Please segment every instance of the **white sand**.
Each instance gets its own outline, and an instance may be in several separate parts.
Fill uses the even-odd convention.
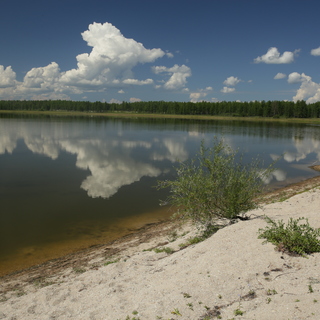
[[[69,270],[55,278],[55,283],[41,288],[31,284],[23,289],[25,294],[18,297],[19,293],[7,292],[0,303],[0,319],[42,319],[93,319],[124,320],[129,315],[130,319],[201,319],[216,319],[215,312],[219,310],[221,319],[255,319],[259,320],[284,319],[320,319],[320,253],[313,254],[306,258],[289,256],[274,250],[274,246],[270,244],[262,245],[263,240],[257,238],[258,229],[267,226],[261,215],[267,215],[273,218],[286,220],[290,217],[307,217],[311,226],[320,228],[320,188],[294,196],[286,201],[267,205],[262,209],[252,211],[252,220],[243,221],[222,229],[204,242],[179,250],[178,244],[187,240],[191,233],[165,246],[178,250],[171,255],[142,250],[154,246],[157,242],[142,244],[138,247],[127,249],[118,262],[77,274]],[[244,312],[242,316],[233,314],[238,309]],[[254,296],[247,295],[250,291],[254,292]],[[205,313],[213,317],[204,318]],[[91,261],[96,264],[100,261]]]

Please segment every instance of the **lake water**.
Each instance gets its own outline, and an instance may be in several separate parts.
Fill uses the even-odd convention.
[[[193,156],[198,151],[202,139],[208,143],[216,136],[222,136],[231,147],[238,148],[245,153],[245,161],[259,155],[264,158],[266,166],[279,156],[284,155],[277,165],[277,169],[268,183],[274,189],[318,175],[319,174],[307,167],[320,160],[320,127],[311,125],[258,122],[230,121],[200,121],[169,119],[125,119],[103,118],[31,117],[15,117],[7,115],[0,115],[0,199],[1,203],[0,222],[0,274],[26,267],[86,247],[113,239],[126,234],[129,230],[170,217],[168,209],[159,206],[159,200],[166,198],[167,190],[158,191],[155,187],[158,180],[172,178],[177,159],[184,161]]]

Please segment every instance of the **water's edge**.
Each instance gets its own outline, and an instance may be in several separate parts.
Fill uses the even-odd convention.
[[[71,253],[27,268],[2,275],[0,279],[6,282],[7,281],[17,278],[25,278],[23,280],[28,282],[35,279],[51,276],[68,268],[78,268],[86,266],[94,259],[102,254],[106,257],[111,257],[128,247],[133,240],[137,241],[140,243],[146,242],[152,238],[156,238],[164,234],[168,234],[176,228],[179,222],[171,220],[166,220],[158,222],[149,223],[141,227],[128,231],[128,233],[107,243],[103,243],[91,246],[87,248],[77,251]],[[315,188],[320,187],[320,175],[315,177],[296,183],[287,186],[277,190],[264,194],[259,199],[259,203],[264,204],[274,202],[283,201],[295,195],[309,190]]]

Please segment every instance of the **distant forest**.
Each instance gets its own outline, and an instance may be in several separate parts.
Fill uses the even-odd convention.
[[[230,102],[225,101],[219,102],[168,102],[164,101],[132,102],[123,102],[119,104],[115,103],[62,100],[50,100],[44,101],[26,100],[22,101],[14,100],[0,100],[0,110],[43,111],[64,111],[93,112],[97,113],[114,112],[148,113],[180,115],[201,115],[251,117],[255,116],[260,117],[283,118],[320,118],[320,102],[309,104],[302,100],[297,102],[287,101],[274,101]]]

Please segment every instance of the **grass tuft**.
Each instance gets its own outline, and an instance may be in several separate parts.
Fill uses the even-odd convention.
[[[160,247],[162,248],[158,248],[152,249],[155,251],[153,252],[159,253],[166,252],[164,253],[170,254],[174,253],[174,250],[172,248],[168,247]]]

